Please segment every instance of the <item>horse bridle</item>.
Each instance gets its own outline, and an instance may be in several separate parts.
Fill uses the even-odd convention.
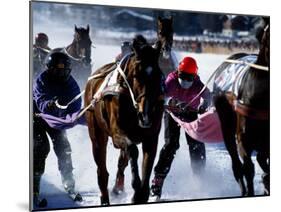
[[[132,89],[129,83],[125,74],[125,72],[123,72],[127,69],[128,61],[129,63],[129,58],[133,55],[135,54],[133,53],[128,53],[130,54],[125,55],[118,64],[116,69],[120,75],[123,79],[129,91],[130,96],[133,103],[134,108],[137,110],[138,110],[138,105]],[[121,67],[121,64],[122,66],[125,61],[124,71],[123,70]]]

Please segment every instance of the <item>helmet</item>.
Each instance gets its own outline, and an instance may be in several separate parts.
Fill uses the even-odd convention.
[[[121,46],[121,50],[123,55],[131,52],[132,50],[131,43],[128,41],[126,41],[122,43]]]
[[[179,63],[178,70],[181,72],[188,74],[197,75],[197,73],[198,69],[197,64],[195,59],[191,57],[186,57]]]
[[[50,74],[56,78],[60,80],[66,80],[69,78],[71,70],[71,63],[70,59],[65,53],[59,52],[54,52],[52,53],[46,57],[45,62]]]
[[[35,38],[35,44],[43,48],[46,48],[48,44],[48,36],[44,33],[38,33]]]
[[[46,57],[45,63],[46,65],[49,69],[53,68],[60,69],[69,69],[71,64],[70,58],[64,53],[60,52],[54,52],[50,54]]]

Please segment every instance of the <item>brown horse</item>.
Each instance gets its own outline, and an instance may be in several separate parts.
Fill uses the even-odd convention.
[[[260,50],[256,60],[255,64],[250,64],[242,76],[240,85],[238,87],[236,96],[234,92],[228,92],[221,90],[215,99],[215,105],[220,118],[224,139],[225,145],[231,157],[234,176],[240,186],[242,196],[254,196],[254,186],[253,179],[255,174],[254,167],[251,157],[253,151],[257,152],[256,158],[264,173],[263,178],[263,182],[265,190],[265,194],[269,194],[269,119],[269,34],[269,19],[265,19],[265,25],[262,36],[256,36],[261,38],[260,43]],[[242,57],[245,57],[245,54],[238,54],[231,58],[236,60]],[[226,65],[224,62],[220,68]]]
[[[119,72],[116,85],[114,91],[104,92],[100,100],[96,103],[94,107],[86,112],[86,118],[92,145],[93,156],[97,165],[98,184],[101,191],[101,205],[109,204],[109,196],[107,187],[108,183],[108,172],[106,166],[106,149],[109,136],[116,148],[120,149],[120,153],[116,183],[114,190],[118,192],[123,190],[124,186],[124,171],[130,159],[132,178],[132,186],[135,192],[132,201],[135,203],[143,203],[147,201],[149,196],[149,181],[156,152],[163,110],[163,89],[161,85],[162,74],[158,65],[159,49],[155,49],[146,43],[141,45],[134,39],[133,44],[134,53],[121,62],[119,68]],[[90,105],[94,95],[104,80],[106,75],[116,68],[116,64],[112,63],[102,67],[94,73],[100,76],[89,80],[86,86],[85,95],[85,105]],[[143,156],[142,171],[142,179],[139,175],[137,160],[138,158],[138,149],[136,144],[142,143]]]
[[[177,65],[177,60],[174,55],[172,51],[173,41],[173,32],[174,34],[173,27],[173,19],[172,17],[168,18],[164,18],[158,17],[157,26],[157,40],[155,46],[157,48],[161,48],[161,53],[159,59],[159,66],[165,76],[166,77],[171,71],[175,70],[178,64]]]
[[[65,53],[71,58],[72,70],[71,74],[77,81],[80,87],[80,88],[84,88],[88,78],[91,74],[91,54],[92,42],[89,34],[90,28],[88,24],[87,27],[88,28],[78,27],[75,24],[74,33],[74,38],[71,44],[64,48],[57,48],[52,50],[52,52],[56,51],[60,51]]]

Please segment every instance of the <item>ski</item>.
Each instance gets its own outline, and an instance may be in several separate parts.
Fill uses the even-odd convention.
[[[83,200],[82,195],[81,197],[80,193],[73,191],[68,191],[68,195],[73,201],[78,202],[82,202]]]

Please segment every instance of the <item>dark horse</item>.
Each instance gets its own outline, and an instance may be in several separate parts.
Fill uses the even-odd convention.
[[[175,70],[178,64],[177,65],[177,60],[173,52],[172,53],[173,37],[173,32],[174,34],[173,27],[173,19],[172,17],[168,18],[164,18],[158,17],[157,26],[157,40],[155,46],[157,48],[161,48],[161,53],[159,59],[159,66],[166,78],[171,71]]]
[[[101,191],[101,204],[109,204],[108,183],[108,172],[106,166],[106,149],[109,136],[113,143],[116,148],[120,149],[120,156],[118,162],[118,170],[116,179],[116,183],[113,190],[117,193],[124,190],[124,170],[130,160],[132,176],[132,186],[135,191],[132,201],[137,204],[147,202],[149,195],[149,180],[151,173],[157,148],[158,138],[161,126],[161,122],[163,110],[163,89],[161,85],[162,74],[158,65],[159,49],[155,49],[146,43],[141,44],[134,40],[133,45],[134,52],[126,58],[118,66],[114,63],[108,64],[97,70],[91,79],[87,82],[85,93],[85,105],[89,105],[97,91],[102,84],[107,74],[119,70],[116,83],[113,90],[106,86],[100,98],[93,107],[86,112],[86,118],[92,145],[93,154],[97,167],[98,184]],[[142,176],[140,179],[137,162],[138,156],[138,149],[136,144],[142,143],[143,156],[142,171]]]
[[[241,73],[236,76],[231,89],[223,90],[215,89],[216,96],[215,101],[215,105],[220,118],[224,139],[225,145],[231,157],[234,176],[240,186],[242,196],[254,196],[254,186],[253,179],[255,174],[254,169],[254,165],[251,158],[253,151],[257,152],[256,158],[264,173],[262,178],[265,190],[265,194],[269,194],[269,125],[269,37],[269,19],[265,19],[265,25],[262,36],[256,36],[260,39],[260,49],[254,64],[247,64]],[[243,60],[243,58],[249,58],[252,56],[244,54],[237,54],[229,58],[236,61]],[[230,63],[223,63],[219,68],[223,71]],[[220,81],[221,72],[220,71],[215,80]],[[239,78],[241,79],[239,84]]]
[[[72,70],[71,74],[77,81],[80,87],[80,88],[84,88],[88,78],[91,74],[91,52],[92,42],[89,33],[90,29],[88,24],[86,28],[82,28],[84,27],[79,28],[75,25],[74,39],[73,40],[71,44],[64,48],[57,48],[52,50],[52,52],[59,51],[66,53],[71,59],[72,60],[71,65],[72,63]]]

